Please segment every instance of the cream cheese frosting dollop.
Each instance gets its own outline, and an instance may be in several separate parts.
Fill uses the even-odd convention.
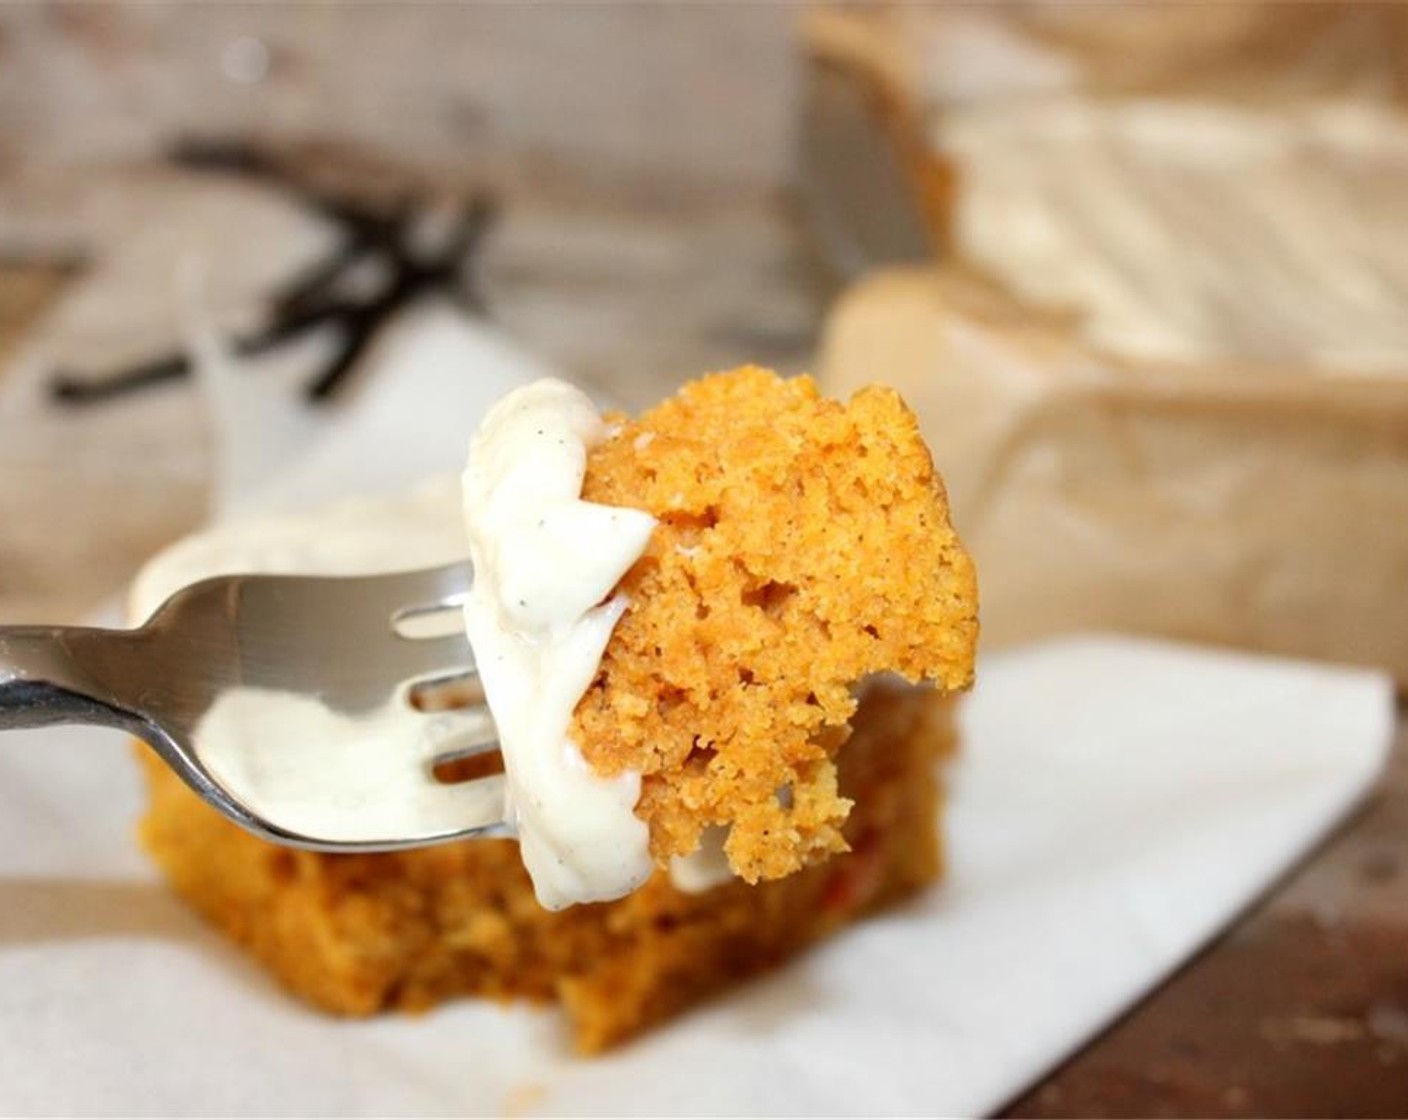
[[[597,672],[603,651],[628,603],[612,590],[645,549],[656,522],[645,511],[590,503],[580,498],[588,450],[607,435],[601,416],[584,393],[560,381],[547,378],[511,392],[488,413],[472,440],[462,489],[475,580],[464,610],[467,631],[498,732],[506,770],[508,820],[517,827],[523,859],[541,904],[550,909],[625,896],[652,873],[647,826],[633,814],[640,791],[640,774],[628,771],[609,778],[595,774],[567,733],[573,711]]]

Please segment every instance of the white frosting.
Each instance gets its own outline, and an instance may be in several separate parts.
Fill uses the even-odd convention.
[[[732,879],[734,875],[723,847],[728,836],[728,828],[723,826],[710,826],[701,833],[699,848],[685,855],[672,857],[669,867],[669,875],[672,885],[686,893],[701,893]]]
[[[464,613],[486,696],[497,723],[507,777],[509,818],[519,829],[522,854],[540,903],[549,909],[623,897],[645,880],[652,869],[646,825],[634,815],[641,777],[629,771],[608,779],[594,774],[566,733],[573,711],[597,671],[603,649],[626,606],[623,597],[605,598],[644,550],[656,522],[645,512],[584,502],[580,496],[588,450],[606,434],[599,414],[584,393],[550,378],[513,391],[491,410],[473,439],[463,488],[475,582]]]
[[[1408,318],[1402,311],[1408,264],[1408,129],[1397,115],[1372,106],[1331,103],[1274,112],[1184,101],[1129,100],[1113,103],[1053,98],[946,113],[936,124],[935,143],[956,158],[963,175],[956,220],[959,251],[1026,301],[1078,314],[1089,342],[1118,354],[1183,361],[1234,359],[1310,365],[1329,370],[1400,374],[1408,369]]]
[[[258,688],[237,688],[224,693],[202,718],[194,734],[202,762],[234,796],[272,822],[296,834],[326,840],[361,841],[458,831],[470,826],[494,824],[502,819],[503,795],[497,782],[435,783],[425,777],[437,758],[472,740],[490,740],[494,728],[484,713],[449,711],[430,718],[410,718],[400,697],[376,711],[351,717],[331,709],[315,696]],[[328,767],[337,767],[337,782],[327,782]]]

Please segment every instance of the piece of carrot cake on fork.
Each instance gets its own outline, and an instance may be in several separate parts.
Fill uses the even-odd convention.
[[[971,683],[978,622],[974,570],[950,524],[945,493],[910,411],[893,390],[869,387],[843,403],[821,398],[812,382],[749,367],[695,381],[638,419],[598,414],[584,395],[559,381],[538,382],[504,398],[478,429],[463,486],[440,482],[400,499],[364,499],[302,516],[240,522],[191,537],[155,559],[135,583],[131,612],[139,622],[179,586],[209,575],[270,570],[341,574],[420,567],[473,555],[476,582],[465,620],[501,741],[509,805],[520,839],[475,840],[398,853],[339,855],[279,848],[247,834],[209,809],[160,763],[146,761],[151,801],[141,830],[147,848],[183,897],[264,963],[287,988],[326,1010],[347,1014],[422,1007],[462,994],[561,1002],[583,1052],[600,1051],[934,879],[939,872],[940,759],[953,748],[952,698]]]

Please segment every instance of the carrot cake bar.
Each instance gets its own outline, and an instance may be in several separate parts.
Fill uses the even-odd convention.
[[[145,761],[152,801],[141,829],[146,846],[181,895],[264,963],[287,988],[329,1011],[361,1015],[469,994],[561,1002],[585,1053],[609,1046],[932,880],[940,869],[938,759],[952,748],[951,696],[971,683],[977,628],[974,571],[949,523],[945,493],[909,410],[891,389],[865,388],[845,404],[821,398],[812,382],[747,368],[699,380],[637,420],[596,413],[579,393],[555,381],[525,387],[494,408],[475,439],[463,488],[438,483],[404,499],[365,500],[318,513],[221,527],[181,543],[153,561],[134,587],[133,614],[140,618],[191,579],[237,571],[296,570],[338,574],[423,566],[472,555],[477,582],[465,619],[503,746],[511,814],[524,841],[478,840],[390,854],[336,855],[274,847],[219,817],[155,759]],[[590,801],[586,831],[562,837],[553,795]],[[589,568],[599,585],[559,596],[553,568]],[[547,790],[543,821],[534,821],[534,798]],[[569,688],[555,672],[567,665],[578,678]]]

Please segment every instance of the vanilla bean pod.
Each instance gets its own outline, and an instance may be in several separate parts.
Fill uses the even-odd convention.
[[[171,158],[192,169],[251,176],[281,188],[340,229],[342,235],[334,251],[301,271],[269,297],[267,323],[254,333],[235,338],[232,349],[241,356],[257,356],[316,329],[335,328],[339,337],[335,350],[305,390],[310,399],[323,400],[335,395],[386,322],[418,297],[435,290],[448,291],[467,309],[483,313],[483,304],[474,281],[473,254],[493,219],[494,207],[487,195],[472,195],[454,230],[433,254],[413,254],[407,245],[423,199],[409,191],[388,206],[377,208],[310,188],[271,157],[247,145],[193,141],[179,145]],[[191,367],[189,356],[179,353],[136,364],[103,377],[58,371],[51,380],[52,397],[67,404],[96,403],[189,375]],[[383,289],[367,299],[337,294],[350,271],[371,260],[385,264],[391,277]]]

